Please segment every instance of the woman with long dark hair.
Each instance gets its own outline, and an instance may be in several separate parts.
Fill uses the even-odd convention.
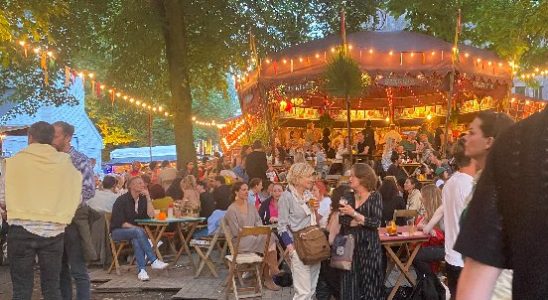
[[[240,182],[236,182],[232,188],[232,193],[233,201],[226,213],[225,220],[233,237],[234,244],[241,229],[246,226],[262,226],[263,223],[256,209],[252,204],[248,202],[248,188],[247,184]],[[271,290],[279,290],[280,288],[273,281],[272,276],[276,275],[280,272],[277,261],[276,242],[276,236],[272,234],[268,251],[265,257],[265,268],[263,272],[264,283],[267,288]],[[265,236],[248,236],[241,239],[239,245],[239,253],[246,253],[253,252],[260,253],[264,251],[266,241]]]
[[[397,186],[394,180],[384,178],[380,187],[379,191],[382,197],[383,207],[382,216],[382,220],[385,224],[389,221],[393,219],[394,211],[397,210],[405,209],[406,207],[404,199],[399,194]],[[399,224],[397,225],[405,225],[405,221],[396,220]]]
[[[407,196],[407,200],[406,209],[411,210],[416,210],[421,216],[424,212],[424,207],[421,200],[421,192],[420,194],[421,183],[414,177],[408,177],[404,184],[404,191]]]
[[[342,271],[341,290],[341,299],[357,300],[362,299],[382,299],[384,291],[384,272],[382,260],[382,248],[378,231],[381,224],[382,214],[382,196],[375,190],[377,185],[377,176],[372,168],[365,164],[356,164],[351,168],[350,186],[354,191],[344,196],[348,203],[340,203],[339,210],[340,217],[339,221],[341,225],[340,232],[344,234],[352,234],[355,240],[355,245],[352,262],[352,267],[350,271]]]

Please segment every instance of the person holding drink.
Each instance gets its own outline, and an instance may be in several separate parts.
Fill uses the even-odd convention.
[[[341,271],[341,294],[340,299],[382,299],[384,288],[384,271],[382,259],[382,249],[377,227],[381,226],[382,212],[382,202],[381,195],[375,189],[377,185],[377,177],[374,171],[369,165],[358,163],[352,167],[349,181],[353,192],[346,194],[339,202],[339,213],[340,233],[353,235],[355,242],[351,271]]]
[[[314,183],[314,168],[305,162],[292,165],[287,175],[288,187],[280,197],[278,211],[279,215],[278,224],[278,232],[285,247],[288,259],[291,263],[291,268],[295,293],[293,299],[296,300],[308,300],[312,299],[316,289],[320,268],[320,262],[310,265],[305,265],[295,250],[292,232],[296,232],[312,225],[316,225],[319,219],[319,215],[317,211],[319,207],[319,203],[318,199],[314,199],[310,191]]]

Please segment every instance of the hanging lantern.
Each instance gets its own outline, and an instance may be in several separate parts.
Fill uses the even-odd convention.
[[[280,105],[280,111],[285,111],[287,107],[288,103],[284,100],[281,100]]]
[[[293,107],[293,106],[290,101],[288,104],[287,102],[287,105],[285,109],[286,112],[291,112]]]

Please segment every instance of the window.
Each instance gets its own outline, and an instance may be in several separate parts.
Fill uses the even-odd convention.
[[[515,94],[523,95],[525,96],[526,91],[526,87],[524,86],[516,86],[515,89]]]
[[[534,89],[533,90],[533,98],[542,99],[543,93],[542,95],[543,87],[543,86],[538,87],[540,88]]]

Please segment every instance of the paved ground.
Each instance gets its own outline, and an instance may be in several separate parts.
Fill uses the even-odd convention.
[[[147,300],[155,300],[170,299],[177,291],[157,291],[151,290],[151,291],[108,293],[102,293],[97,290],[98,285],[99,287],[103,283],[96,282],[92,282],[92,300],[113,300],[124,299]],[[9,270],[8,266],[0,266],[0,299],[5,300],[11,299],[12,295],[12,289],[11,280],[9,274]],[[41,299],[39,276],[39,272],[37,270],[34,277],[35,281],[33,295],[32,299]]]
[[[221,264],[217,264],[219,272],[219,278],[213,278],[206,270],[201,277],[195,279],[189,261],[185,258],[185,262],[167,270],[159,271],[148,270],[151,280],[147,282],[141,282],[136,278],[134,266],[122,266],[121,275],[109,274],[101,268],[90,268],[90,275],[92,282],[92,300],[100,300],[131,299],[139,300],[168,299],[224,299],[224,289],[223,282],[226,277],[227,271]],[[11,281],[8,266],[0,266],[0,299],[10,299],[12,295]],[[291,299],[292,288],[286,288],[278,292],[266,290],[263,299]],[[39,276],[38,269],[35,273],[35,281],[33,299],[41,299]]]
[[[100,300],[131,299],[139,300],[188,299],[224,299],[224,288],[223,284],[228,270],[218,262],[219,278],[214,278],[206,271],[198,278],[194,278],[192,269],[189,261],[186,257],[183,262],[172,268],[162,271],[149,271],[151,280],[147,282],[141,282],[136,278],[134,266],[122,266],[120,277],[114,273],[108,274],[101,268],[97,267],[89,269],[92,282],[92,300]],[[8,266],[0,266],[0,299],[10,299],[12,295]],[[274,292],[265,289],[263,299],[273,299],[280,300],[291,299],[293,288],[285,288],[280,291]],[[41,299],[40,295],[39,272],[35,271],[35,282],[33,299]],[[388,281],[390,285],[394,283],[397,273],[393,272]]]

